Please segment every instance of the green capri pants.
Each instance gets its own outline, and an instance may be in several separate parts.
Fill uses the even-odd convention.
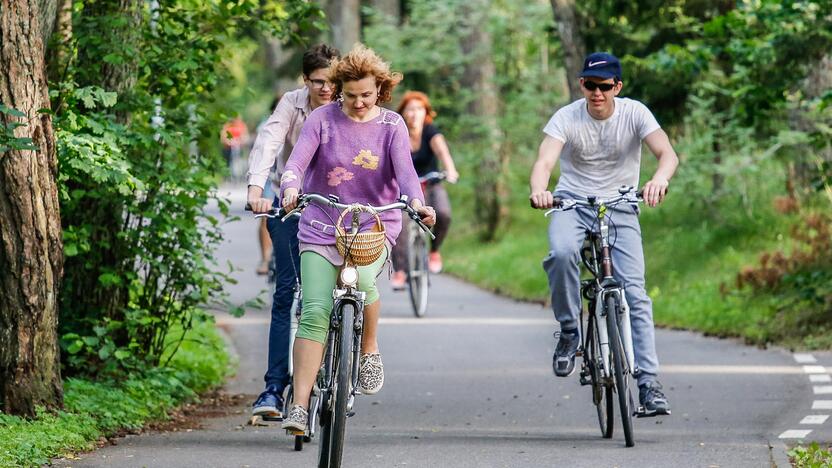
[[[322,256],[314,251],[303,251],[300,256],[301,270],[301,275],[303,279],[303,297],[302,312],[296,336],[321,343],[325,343],[330,321],[330,315],[334,306],[333,293],[340,268],[335,266]],[[357,267],[359,279],[358,289],[366,293],[365,305],[372,304],[380,298],[376,283],[376,279],[387,259],[387,251],[372,264],[365,266]]]

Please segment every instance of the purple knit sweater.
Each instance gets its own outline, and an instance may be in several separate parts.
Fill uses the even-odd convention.
[[[296,188],[302,191],[338,196],[341,203],[360,203],[380,206],[395,202],[402,193],[412,199],[416,198],[425,203],[421,187],[411,159],[408,130],[401,116],[392,111],[381,109],[381,114],[369,122],[355,122],[342,113],[339,103],[331,103],[313,110],[304,124],[299,138],[286,164],[281,180],[281,192],[288,188]],[[313,203],[303,213],[300,220],[298,237],[301,242],[322,245],[335,245],[334,226],[340,214],[338,210]],[[392,210],[380,214],[386,230],[386,238],[394,245],[401,228],[401,211]]]

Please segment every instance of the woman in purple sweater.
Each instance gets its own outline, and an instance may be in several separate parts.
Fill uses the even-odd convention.
[[[282,205],[287,209],[295,208],[299,191],[337,195],[342,203],[359,203],[379,206],[395,202],[401,194],[407,195],[425,223],[432,226],[435,221],[435,211],[424,204],[422,191],[411,159],[407,126],[399,114],[382,108],[378,104],[390,101],[392,90],[401,79],[401,73],[391,73],[388,65],[371,50],[359,44],[347,56],[332,62],[328,79],[334,84],[337,101],[314,110],[307,119],[281,178]],[[321,361],[333,304],[332,293],[343,258],[335,246],[335,224],[339,214],[338,210],[313,204],[302,213],[298,234],[304,292],[303,309],[294,347],[294,405],[281,426],[286,429],[306,430],[309,398]],[[377,394],[383,383],[383,370],[376,334],[380,309],[379,294],[374,282],[387,258],[383,254],[374,264],[359,268],[359,289],[367,293],[359,368],[359,385],[363,394]],[[380,214],[385,226],[388,254],[401,229],[401,211],[388,211]]]

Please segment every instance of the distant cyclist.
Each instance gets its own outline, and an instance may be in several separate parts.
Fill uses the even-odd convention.
[[[446,173],[446,179],[451,183],[456,183],[459,177],[445,138],[433,124],[433,119],[436,115],[427,96],[423,92],[409,91],[403,97],[398,107],[398,111],[405,119],[409,132],[411,155],[417,174],[421,177],[432,172],[439,172],[439,162]],[[434,231],[435,238],[431,244],[428,260],[429,272],[438,273],[442,270],[442,259],[439,251],[448,232],[451,219],[451,208],[447,192],[439,180],[428,182],[425,188],[426,203],[434,207],[436,211],[437,219]],[[404,289],[406,281],[407,251],[408,242],[406,229],[403,229],[393,251],[393,261],[394,273],[391,283],[393,288],[397,290]]]
[[[568,198],[585,198],[589,196],[612,197],[618,195],[619,186],[637,186],[640,172],[641,143],[645,143],[658,160],[658,169],[643,188],[645,203],[652,208],[664,199],[670,179],[676,170],[679,161],[667,137],[648,108],[638,101],[617,97],[623,86],[621,66],[617,57],[607,53],[593,53],[586,57],[580,81],[584,97],[558,110],[544,128],[545,135],[530,176],[531,204],[537,208],[552,208],[554,201],[548,186],[550,175],[560,158],[561,174],[556,187],[556,194]],[[629,306],[640,402],[647,415],[668,414],[670,406],[657,379],[659,366],[655,345],[652,303],[645,290],[643,248],[637,208],[623,205],[611,210],[613,248],[612,253],[616,279],[625,285],[625,296]],[[553,214],[548,232],[551,251],[542,264],[549,277],[552,307],[561,330],[553,358],[553,369],[556,376],[565,377],[574,371],[576,354],[581,342],[578,319],[581,306],[579,255],[585,230],[593,227],[596,219],[586,210],[570,210]]]
[[[328,68],[331,60],[340,54],[337,49],[321,44],[306,51],[303,55],[302,68],[305,86],[284,94],[269,118],[260,128],[249,158],[248,185],[248,201],[255,213],[262,213],[279,204],[278,197],[264,198],[262,189],[268,184],[272,167],[276,165],[276,177],[280,176],[301,132],[302,126],[312,111],[331,101],[335,88],[328,80]],[[290,314],[296,280],[296,272],[300,271],[298,244],[298,222],[296,217],[283,222],[279,219],[270,219],[267,225],[271,239],[276,264],[275,287],[271,314],[267,371],[264,376],[266,387],[253,404],[253,414],[275,417],[282,417],[283,399],[282,394],[288,382],[288,366],[291,319]]]
[[[401,79],[401,75],[390,71],[389,65],[368,48],[358,43],[345,58],[333,61],[328,78],[334,83],[337,101],[313,111],[306,122],[281,178],[282,202],[285,209],[296,207],[299,191],[336,195],[342,203],[359,203],[380,206],[396,202],[401,194],[408,195],[411,205],[428,225],[434,224],[435,210],[424,205],[419,181],[410,158],[407,128],[400,115],[379,105],[390,101],[393,89]],[[337,210],[315,205],[303,210],[299,233],[303,287],[303,306],[294,346],[294,403],[282,425],[284,429],[305,430],[308,422],[309,397],[320,368],[333,305],[333,290],[336,284],[339,267],[344,261],[335,244],[335,225],[339,214]],[[375,394],[382,388],[384,381],[383,365],[377,339],[380,304],[376,279],[387,259],[384,253],[373,264],[359,267],[359,290],[366,293],[358,382],[362,394]],[[388,244],[394,244],[401,227],[402,216],[400,211],[386,211],[379,215],[384,224]]]

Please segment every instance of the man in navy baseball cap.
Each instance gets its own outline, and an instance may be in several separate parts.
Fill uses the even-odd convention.
[[[613,78],[617,81],[622,81],[622,71],[620,62],[618,58],[611,54],[603,52],[596,52],[588,55],[585,59],[583,71],[580,75],[581,78],[588,77],[592,77],[606,79]]]
[[[609,53],[597,52],[586,56],[579,80],[583,97],[558,109],[543,129],[544,137],[530,175],[530,202],[533,207],[543,209],[554,208],[556,197],[614,197],[619,195],[621,186],[638,187],[641,173],[642,146],[646,146],[658,161],[654,174],[643,186],[643,202],[650,207],[658,205],[665,197],[670,181],[678,165],[678,158],[666,134],[648,108],[639,101],[618,96],[624,85],[620,60]],[[625,294],[616,296],[629,306],[633,355],[639,392],[639,416],[669,415],[671,411],[669,402],[658,379],[659,369],[653,319],[653,306],[646,289],[644,275],[644,251],[638,216],[634,210],[615,213],[616,241],[614,258],[616,278],[623,278]],[[585,232],[597,230],[597,218],[586,213],[555,211],[548,229],[550,251],[543,261],[551,293],[551,307],[561,330],[556,333],[552,367],[556,377],[569,377],[576,369],[575,361],[582,344],[580,314],[582,309],[580,272],[575,263],[582,249]],[[553,192],[549,187],[549,180],[559,161],[561,162],[559,179]]]

